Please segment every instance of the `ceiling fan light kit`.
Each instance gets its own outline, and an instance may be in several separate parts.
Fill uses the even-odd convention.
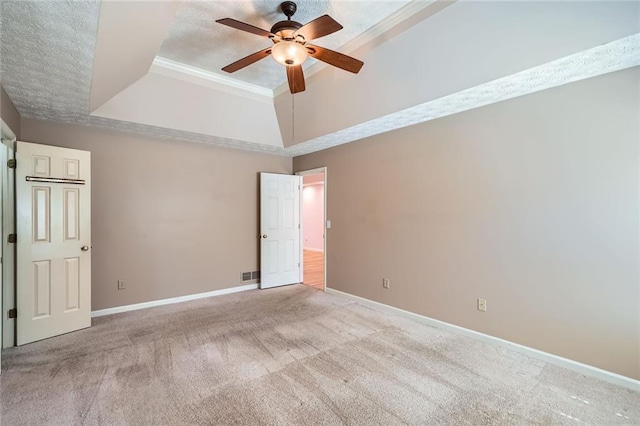
[[[358,73],[363,66],[363,62],[338,52],[332,50],[309,44],[309,41],[331,34],[344,28],[327,14],[322,16],[304,25],[290,19],[297,11],[297,5],[291,1],[286,1],[280,4],[280,9],[288,19],[274,24],[269,32],[249,24],[229,18],[220,19],[215,21],[224,25],[270,39],[274,43],[273,47],[256,52],[222,68],[226,72],[232,73],[252,64],[265,57],[271,55],[275,61],[285,66],[290,90],[292,94],[306,90],[302,65],[308,56],[353,73]]]
[[[307,49],[299,42],[283,40],[275,44],[271,50],[273,59],[280,64],[287,66],[291,66],[300,65],[307,59],[308,55]]]

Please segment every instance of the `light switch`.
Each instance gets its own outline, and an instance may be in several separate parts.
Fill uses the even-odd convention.
[[[327,229],[331,229],[331,222],[332,221],[328,220],[326,222],[326,227]]]

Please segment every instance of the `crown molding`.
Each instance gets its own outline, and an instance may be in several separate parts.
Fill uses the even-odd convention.
[[[149,71],[160,74],[236,95],[273,102],[275,97],[288,92],[289,88],[286,82],[282,84],[273,90],[257,85],[245,82],[209,71],[174,61],[157,55]],[[414,0],[374,26],[339,48],[341,52],[351,52],[373,41],[385,33],[401,24],[418,13],[437,3],[450,5],[451,0]],[[326,67],[325,63],[318,61],[303,72],[307,78],[317,73]]]
[[[245,82],[209,71],[167,59],[162,57],[156,56],[149,71],[206,87],[226,92],[232,94],[259,100],[267,101],[273,103],[274,91],[257,85]]]
[[[285,151],[295,157],[322,150],[383,133],[432,120],[548,89],[629,68],[640,66],[640,32],[617,40],[590,48],[580,52],[466,89],[402,110],[367,121],[287,147]]]
[[[444,5],[448,5],[454,2],[450,0],[414,0],[388,17],[345,44],[338,49],[341,53],[350,53],[361,47],[366,45],[420,12],[437,3]],[[303,71],[306,79],[313,75],[326,68],[328,66],[324,62],[318,61]],[[273,90],[274,98],[288,92],[288,83],[285,82]]]

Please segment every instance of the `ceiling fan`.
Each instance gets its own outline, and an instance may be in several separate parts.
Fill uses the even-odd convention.
[[[230,27],[271,39],[273,46],[247,56],[222,68],[225,72],[233,73],[270,55],[279,63],[286,66],[287,77],[290,90],[292,94],[305,91],[305,83],[302,64],[309,56],[334,66],[353,73],[358,73],[364,64],[362,61],[332,50],[310,44],[309,41],[317,39],[333,33],[343,28],[340,24],[328,15],[324,15],[304,25],[290,19],[297,11],[297,5],[292,1],[283,1],[280,6],[281,11],[286,15],[287,19],[274,24],[269,32],[249,24],[229,18],[219,19],[217,22]]]

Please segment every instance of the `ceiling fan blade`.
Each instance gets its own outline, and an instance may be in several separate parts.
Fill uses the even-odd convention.
[[[267,48],[247,56],[241,59],[222,68],[223,71],[230,73],[237,71],[262,59],[270,55],[271,53],[271,48]]]
[[[294,37],[297,35],[302,35],[305,39],[307,41],[313,40],[333,33],[342,29],[344,27],[328,15],[324,15],[306,24],[300,28],[294,33]]]
[[[296,66],[286,66],[287,75],[290,91],[292,94],[304,91],[305,89],[305,81],[303,72],[301,64]]]
[[[246,23],[229,18],[224,18],[222,19],[216,20],[216,22],[230,27],[236,29],[255,34],[260,36],[267,37],[274,36],[271,32],[265,30]]]
[[[364,64],[362,61],[335,51],[317,46],[307,44],[306,46],[310,56],[334,66],[356,74],[358,73]]]

